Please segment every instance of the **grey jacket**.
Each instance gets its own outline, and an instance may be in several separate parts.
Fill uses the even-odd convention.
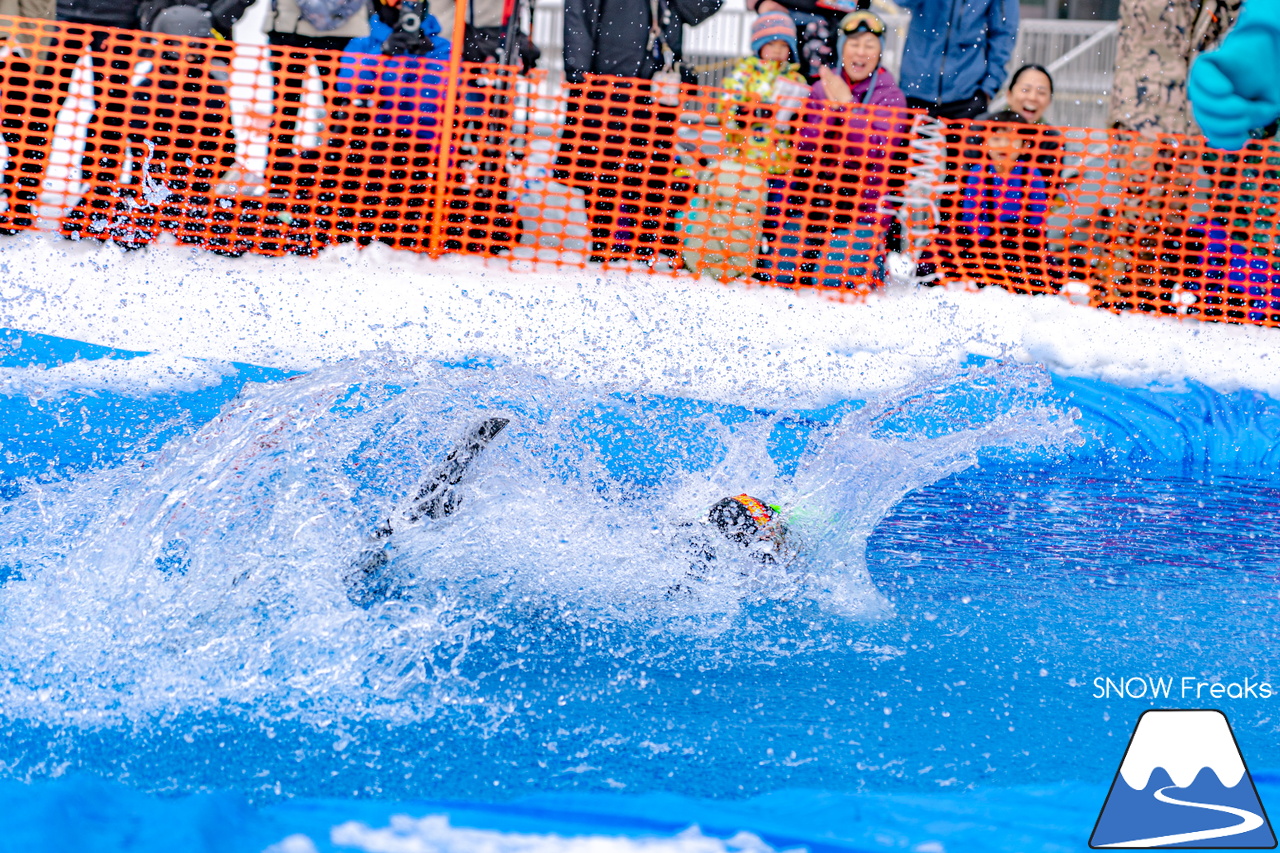
[[[272,0],[271,5],[264,17],[263,32],[268,33],[275,32],[293,34],[315,38],[352,38],[368,36],[370,31],[369,11],[357,12],[335,29],[327,31],[319,31],[303,18],[296,0]]]

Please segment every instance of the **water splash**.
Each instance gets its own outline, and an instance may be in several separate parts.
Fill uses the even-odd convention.
[[[879,620],[891,611],[866,571],[865,541],[877,522],[906,493],[974,463],[980,450],[1057,447],[1076,440],[1072,417],[1045,403],[1046,377],[1033,368],[985,364],[822,419],[798,412],[766,413],[580,387],[502,365],[448,366],[382,353],[281,382],[249,385],[216,419],[136,463],[26,487],[0,510],[0,541],[13,573],[0,590],[0,695],[9,714],[32,721],[91,726],[164,714],[228,711],[315,723],[348,718],[412,724],[445,713],[485,732],[508,721],[521,700],[500,686],[504,671],[534,656],[575,659],[604,669],[609,685],[643,683],[645,667],[690,656],[750,664],[835,642],[820,625]],[[470,423],[496,413],[513,420],[463,487],[460,513],[396,534],[390,556],[407,594],[366,610],[352,605],[342,581],[370,531],[415,492],[419,482]],[[742,555],[726,555],[689,596],[670,593],[689,574],[688,533],[717,498],[745,491],[788,507],[800,547],[790,560],[768,568]],[[809,430],[806,446],[788,466],[769,450],[780,427],[798,422]],[[894,654],[869,643],[868,655]]]

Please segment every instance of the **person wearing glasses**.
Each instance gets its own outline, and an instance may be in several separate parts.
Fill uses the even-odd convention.
[[[1007,75],[1006,68],[1014,50],[1020,17],[1018,0],[898,0],[898,5],[913,14],[904,48],[900,79],[909,106],[928,110],[932,116],[948,119],[971,119],[985,112],[993,95],[999,91]]]

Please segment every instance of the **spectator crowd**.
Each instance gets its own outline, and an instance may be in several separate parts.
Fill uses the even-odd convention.
[[[1056,255],[1046,235],[1048,216],[1065,198],[1060,136],[1046,125],[1055,83],[1046,68],[1030,65],[1007,74],[1020,22],[1017,0],[898,0],[912,15],[896,77],[885,64],[887,27],[870,0],[752,0],[751,54],[738,61],[716,95],[688,88],[697,78],[684,56],[684,29],[716,14],[722,0],[564,0],[564,104],[548,174],[586,211],[588,258],[684,267],[718,276],[738,274],[783,284],[842,284],[876,270],[876,257],[906,248],[895,213],[913,165],[910,145],[924,113],[948,129],[933,180],[946,186],[933,247],[916,270],[924,278],[941,266],[1027,290],[1059,290],[1072,275],[1073,259]],[[270,0],[262,18],[274,95],[260,127],[232,120],[229,39],[252,0],[0,0],[0,14],[63,21],[57,37],[15,27],[0,57],[0,100],[4,101],[0,230],[34,227],[53,149],[55,117],[76,91],[74,68],[93,88],[80,166],[87,190],[57,218],[63,234],[143,246],[165,231],[228,253],[266,248],[305,253],[331,242],[380,240],[407,248],[426,246],[431,221],[443,221],[444,250],[507,252],[522,236],[513,148],[515,91],[469,70],[458,90],[450,150],[440,150],[455,9],[411,0]],[[539,54],[529,40],[529,0],[476,0],[465,11],[463,60],[531,70]],[[244,160],[244,138],[255,132],[267,140],[266,170],[252,171]],[[132,104],[128,123],[114,117],[113,98]]]

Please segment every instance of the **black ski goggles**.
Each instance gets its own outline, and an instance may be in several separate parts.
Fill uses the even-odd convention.
[[[851,12],[842,19],[839,25],[839,31],[847,36],[862,32],[868,32],[878,37],[882,37],[886,29],[884,22],[874,13],[866,10]]]

